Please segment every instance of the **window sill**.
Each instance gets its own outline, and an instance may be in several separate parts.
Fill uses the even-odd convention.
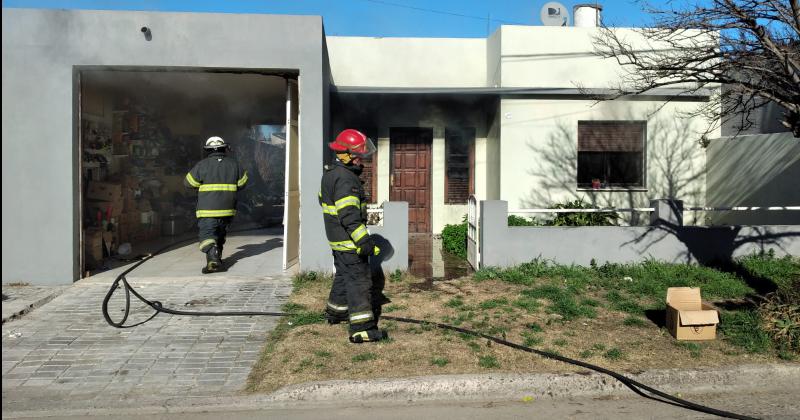
[[[610,187],[604,188],[594,189],[590,187],[586,188],[582,187],[578,187],[575,191],[584,192],[594,191],[601,192],[648,192],[648,189],[645,187]]]

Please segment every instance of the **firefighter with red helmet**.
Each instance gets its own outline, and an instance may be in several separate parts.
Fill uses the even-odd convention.
[[[336,155],[335,161],[325,167],[318,199],[322,208],[326,235],[333,254],[336,273],[326,306],[325,316],[330,324],[349,322],[350,341],[354,343],[373,342],[386,338],[386,333],[377,327],[380,305],[387,302],[382,294],[373,287],[368,259],[369,255],[378,255],[380,251],[367,229],[366,197],[359,176],[363,170],[362,159],[376,151],[373,142],[362,133],[353,129],[345,129],[328,146]]]

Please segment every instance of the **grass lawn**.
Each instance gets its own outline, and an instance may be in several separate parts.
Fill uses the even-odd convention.
[[[754,288],[793,292],[800,284],[800,260],[765,255],[742,258],[726,271],[690,265],[649,262],[632,265],[609,264],[589,267],[563,266],[537,260],[508,269],[484,269],[462,279],[428,283],[399,272],[387,277],[385,293],[393,302],[384,307],[384,314],[451,324],[628,373],[660,368],[680,368],[797,360],[799,329],[800,302],[781,303],[770,317],[760,310]],[[284,309],[297,315],[282,320],[267,343],[261,358],[250,375],[248,389],[253,392],[268,392],[290,384],[321,380],[419,376],[442,374],[504,372],[524,373],[579,372],[579,368],[501,346],[483,339],[436,328],[385,320],[380,325],[389,331],[390,341],[353,345],[348,342],[346,325],[328,325],[321,316],[332,278],[314,273],[305,273],[294,278],[295,289]],[[704,299],[717,305],[722,316],[717,340],[705,342],[678,342],[662,327],[667,286],[700,286]],[[770,335],[780,337],[777,345]]]

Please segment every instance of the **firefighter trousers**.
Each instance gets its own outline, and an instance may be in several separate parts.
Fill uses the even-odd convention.
[[[349,322],[351,334],[357,332],[376,328],[380,311],[380,302],[372,298],[376,291],[376,287],[372,280],[367,256],[359,256],[354,253],[333,251],[334,264],[336,270],[327,305],[327,311],[342,318],[346,316]],[[373,308],[373,301],[377,306]]]
[[[222,217],[218,218],[208,217],[198,218],[199,239],[200,245],[200,251],[205,253],[212,245],[216,245],[219,250],[221,250],[226,240],[227,230],[232,220],[232,217]]]

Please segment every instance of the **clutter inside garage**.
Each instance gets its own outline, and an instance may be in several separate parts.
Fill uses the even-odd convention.
[[[80,72],[80,169],[82,185],[83,269],[84,276],[123,264],[176,240],[196,234],[195,206],[197,193],[183,185],[184,176],[204,155],[203,145],[208,136],[222,136],[231,147],[230,153],[248,172],[249,186],[238,194],[237,214],[232,228],[253,227],[280,227],[283,216],[285,150],[285,79],[279,76],[249,73],[234,74],[230,73],[98,70]]]

